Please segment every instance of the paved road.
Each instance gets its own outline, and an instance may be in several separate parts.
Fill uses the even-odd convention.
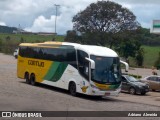
[[[120,94],[120,96],[115,98],[110,98],[102,99],[90,97],[85,97],[87,96],[80,95],[77,97],[73,97],[66,91],[47,86],[43,85],[33,86],[31,86],[25,83],[23,79],[18,79],[16,76],[16,59],[13,57],[8,55],[4,55],[0,53],[0,111],[145,111],[159,111],[160,109],[160,101],[157,102],[158,105],[154,104],[150,104],[144,102],[138,103],[138,99],[140,99],[146,101],[148,101],[144,98],[150,96],[150,98],[154,98],[151,95],[146,96],[132,96],[128,94]],[[87,117],[89,118],[83,117],[84,118],[74,117],[70,118],[72,117],[64,118],[66,117],[63,117],[59,118],[44,118],[47,119],[51,119],[51,120],[55,119],[62,120],[66,119],[70,120],[85,119],[93,120],[102,119],[106,120],[107,118],[102,117],[100,118],[93,118]],[[130,117],[129,119],[134,120],[140,119],[144,120],[157,119],[159,118],[152,118],[145,117],[139,118],[134,118]],[[128,117],[122,118],[116,117],[108,118],[108,119],[115,120],[119,119],[120,120],[128,120]],[[15,118],[15,120],[20,120],[23,118]],[[41,119],[45,119],[43,118],[37,118],[37,120]],[[159,92],[155,94],[159,95]],[[132,100],[133,97],[136,100]],[[152,103],[153,101],[148,102]],[[10,120],[11,118],[6,119]]]

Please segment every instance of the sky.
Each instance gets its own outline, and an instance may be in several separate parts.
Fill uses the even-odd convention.
[[[55,19],[56,9],[55,4],[60,5],[57,9],[57,13],[56,32],[59,34],[66,34],[67,29],[68,30],[72,30],[73,26],[72,21],[73,16],[77,14],[78,12],[82,11],[88,6],[92,3],[94,3],[98,1],[99,0],[0,0],[0,25],[14,27],[19,27],[27,31],[38,32],[55,32]],[[141,24],[142,27],[146,28],[150,28],[151,26],[152,20],[160,19],[160,0],[109,0],[120,4],[124,7],[129,9],[137,17],[137,21]]]

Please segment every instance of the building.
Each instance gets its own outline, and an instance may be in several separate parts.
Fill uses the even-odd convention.
[[[40,35],[47,36],[54,35],[52,36],[56,35],[56,33],[46,32],[33,32],[23,31],[25,30],[21,31],[23,30],[20,31],[16,30],[18,31],[13,31],[14,34],[20,34],[33,35]]]

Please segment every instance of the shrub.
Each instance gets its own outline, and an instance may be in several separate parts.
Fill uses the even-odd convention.
[[[156,66],[158,70],[159,68],[160,70],[160,51],[159,54],[158,58],[155,62],[154,66]]]
[[[134,77],[138,79],[142,78],[142,76],[138,75],[131,74],[127,74]]]

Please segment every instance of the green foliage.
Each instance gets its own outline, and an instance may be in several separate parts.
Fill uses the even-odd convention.
[[[159,46],[160,44],[160,35],[152,34],[150,33],[150,29],[142,28],[141,31],[141,41],[143,45],[152,46]]]
[[[0,26],[0,33],[13,33],[14,30],[17,30],[17,28],[13,27],[4,26]]]
[[[13,52],[17,47],[19,43],[20,42],[15,41],[11,39],[8,41],[3,41],[2,44],[1,48],[1,52],[8,54],[12,54]]]
[[[6,42],[7,40],[8,42],[11,40],[10,36],[7,36],[6,38]]]
[[[26,41],[22,38],[24,37],[21,37],[20,42],[20,43],[24,43]]]
[[[0,53],[2,50],[2,45],[3,47],[2,39],[0,37]]]
[[[79,43],[83,43],[80,37],[81,36],[77,36],[79,35],[75,32],[77,31],[71,30],[73,31],[68,30],[70,31],[67,31],[67,36],[65,37],[65,41],[68,42]]]
[[[102,36],[102,33],[92,32],[93,33],[89,32],[83,33],[82,35],[78,35],[76,31],[74,30],[72,31],[67,31],[67,34],[65,38],[65,41],[70,42],[79,43],[83,44],[96,45],[103,45],[103,47],[106,43],[104,39],[103,41],[103,37],[108,37],[106,36]],[[107,33],[103,34],[103,35],[107,35],[105,34]]]
[[[137,52],[135,56],[136,64],[139,66],[143,66],[144,56],[144,49],[142,48],[140,48]]]
[[[138,79],[142,78],[142,76],[133,74],[127,74],[134,77]]]
[[[144,47],[144,53],[145,51],[144,58],[144,66],[146,67],[150,67],[151,69],[151,66],[154,66],[155,62],[158,58],[158,54],[160,51],[160,46],[155,47],[147,46],[142,46],[143,49]]]
[[[155,62],[154,66],[156,66],[158,70],[159,68],[160,70],[160,51],[157,59]]]
[[[148,68],[152,68],[150,67],[154,66],[155,62],[158,58],[158,55],[160,51],[160,46],[144,46],[144,45],[140,47],[142,48],[144,52],[143,56],[144,54],[143,58],[144,57],[143,63],[143,67]],[[130,56],[129,60],[130,62],[130,66],[135,67],[140,67],[138,66],[137,65],[137,64],[135,60],[135,58],[131,58]]]
[[[136,29],[139,24],[136,20],[136,18],[132,12],[118,4],[110,1],[98,1],[97,3],[93,3],[88,6],[85,10],[80,12],[76,15],[73,17],[74,29],[80,32],[107,32],[116,33],[120,31],[127,30]]]
[[[136,40],[131,38],[129,36],[125,38],[121,38],[124,40],[121,40],[121,42],[115,46],[115,50],[122,56],[127,59],[129,58],[127,57],[135,57],[137,52],[138,51],[139,51],[141,45],[139,41]]]
[[[55,41],[57,39],[54,37],[53,36],[52,41]]]
[[[25,43],[23,42],[32,43],[48,41],[51,41],[53,38],[54,37],[56,41],[64,41],[64,36],[55,36],[57,37],[51,36],[36,35],[32,35],[18,34],[0,34],[0,51],[7,54],[13,54],[14,50],[17,48],[20,43]]]
[[[110,1],[98,1],[97,3],[93,3],[88,6],[85,10],[80,12],[76,15],[74,16],[72,21],[73,21],[74,26],[73,27],[75,31],[79,31],[80,32],[82,36],[81,41],[82,39],[82,43],[99,45],[104,46],[107,44],[110,46],[112,46],[116,40],[112,38],[115,34],[116,33],[121,32],[127,30],[133,30],[137,29],[140,25],[136,20],[136,18],[132,12],[118,4]]]

